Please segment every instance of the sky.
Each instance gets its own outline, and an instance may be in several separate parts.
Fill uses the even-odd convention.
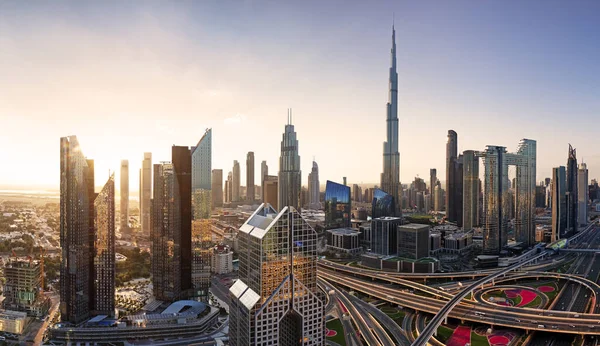
[[[437,168],[438,176],[445,177],[445,144],[448,129],[457,131],[459,150],[482,150],[489,144],[505,146],[513,152],[521,138],[537,139],[537,180],[551,176],[551,167],[566,165],[569,142],[577,149],[578,159],[588,164],[590,179],[600,177],[599,121],[600,117],[600,2],[596,1],[328,1],[221,1],[29,2],[0,0],[0,174],[0,186],[59,188],[59,137],[76,134],[86,157],[95,159],[97,185],[107,179],[109,170],[118,173],[121,159],[129,159],[131,191],[136,191],[143,152],[152,152],[154,162],[169,161],[172,144],[194,146],[207,128],[213,128],[213,168],[223,168],[225,178],[235,159],[240,162],[244,186],[246,152],[255,151],[256,172],[260,172],[260,162],[266,159],[271,175],[277,172],[281,140],[290,107],[298,136],[304,186],[314,157],[319,166],[321,184],[347,176],[349,183],[378,183],[382,165],[392,24],[395,20],[398,56],[401,181],[408,184],[416,175],[428,179],[430,168]]]

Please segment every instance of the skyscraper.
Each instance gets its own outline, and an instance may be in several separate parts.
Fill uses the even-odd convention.
[[[181,270],[180,275],[181,289],[183,293],[192,288],[191,277],[192,248],[191,239],[192,205],[191,201],[192,181],[192,162],[190,149],[185,146],[172,146],[172,162],[174,174],[177,181],[177,185],[178,191],[176,195],[179,200],[179,207],[174,211],[179,215],[175,216],[180,220],[179,228],[180,236],[180,262]]]
[[[101,315],[114,316],[115,312],[115,197],[114,174],[108,178],[108,180],[100,192],[96,197],[94,203],[94,223],[95,227],[94,248],[92,252],[94,259],[93,275],[94,279],[93,293],[94,301],[93,313]]]
[[[232,202],[238,202],[241,200],[240,195],[240,168],[238,160],[234,160],[232,172]]]
[[[401,215],[400,198],[400,157],[398,149],[399,143],[398,116],[397,112],[398,108],[398,75],[396,69],[396,54],[395,29],[393,26],[392,31],[391,66],[389,72],[389,90],[386,119],[387,128],[386,135],[386,142],[383,143],[383,171],[381,175],[381,189],[391,195],[396,203],[394,213],[397,217]]]
[[[213,208],[218,207],[223,207],[223,169],[213,169],[212,172],[211,184],[212,206]]]
[[[192,220],[192,273],[191,273],[193,292],[189,297],[204,302],[208,302],[209,291],[211,280],[211,263],[212,233],[212,220],[208,219]]]
[[[268,166],[266,161],[262,161],[261,164],[261,181],[260,179],[261,185],[261,199],[264,203],[264,182],[266,178],[268,175]]]
[[[262,204],[256,212],[241,226],[238,234],[239,248],[239,278],[229,290],[231,301],[230,308],[229,341],[232,346],[256,345],[261,346],[274,345],[324,345],[324,304],[319,295],[317,284],[317,234],[295,208],[286,206],[278,213],[268,204]]]
[[[121,163],[120,188],[120,227],[122,231],[128,228],[129,210],[129,165],[128,160],[122,160]]]
[[[463,210],[463,228],[466,230],[470,230],[479,224],[478,216],[479,188],[478,186],[479,182],[479,159],[475,152],[476,151],[468,150],[463,152],[463,204],[462,208]]]
[[[535,140],[526,139],[522,139],[518,146],[516,154],[511,154],[507,155],[507,163],[516,165],[515,190],[515,240],[531,247],[535,242],[535,218],[536,170],[536,165],[537,145]]]
[[[91,292],[90,281],[92,257],[90,251],[90,244],[93,244],[94,219],[90,211],[93,211],[94,188],[93,179],[93,166],[89,167],[75,135],[60,138],[60,241],[62,257],[60,268],[60,309],[62,322],[80,323],[90,316],[90,296]]]
[[[255,178],[254,174],[255,172],[254,153],[248,151],[246,161],[246,184],[247,188],[246,199],[252,203],[255,199]]]
[[[558,239],[564,238],[568,236],[567,224],[566,185],[566,171],[564,166],[553,168],[552,181],[551,185],[552,189],[552,241],[556,241]]]
[[[578,229],[578,213],[577,178],[578,174],[577,169],[577,163],[576,150],[569,143],[569,152],[567,166],[566,190],[567,216],[567,225],[566,225],[568,232],[576,233]]]
[[[152,155],[149,151],[144,154],[144,159],[142,162],[142,166],[140,174],[140,204],[141,226],[141,230],[143,234],[148,235],[150,234],[151,222],[151,203],[150,203],[152,196]]]
[[[587,206],[589,198],[588,177],[588,173],[587,164],[583,163],[579,165],[578,176],[578,220],[579,226],[583,226],[587,225],[588,221],[588,208]]]
[[[292,120],[291,108],[288,111],[288,124],[286,124],[281,143],[281,154],[279,162],[278,201],[278,205],[281,209],[286,206],[290,206],[297,210],[300,209],[301,173],[299,151],[297,137]]]
[[[212,184],[211,180],[212,174],[212,129],[207,129],[204,134],[195,147],[191,147],[191,163],[192,167],[191,172],[193,218],[196,220],[210,218],[212,199]]]
[[[182,290],[181,281],[181,223],[179,190],[178,181],[175,176],[175,170],[171,163],[154,164],[153,226],[152,231],[152,280],[154,297],[159,300],[172,301],[180,299]]]
[[[434,209],[437,213],[438,212],[443,210],[444,203],[443,192],[441,185],[441,183],[438,179],[434,192]]]
[[[325,228],[327,229],[347,227],[350,227],[351,221],[351,192],[350,187],[327,180],[326,184],[325,197]]]
[[[435,187],[437,184],[437,171],[435,168],[431,168],[433,169],[430,169],[430,176],[429,195],[430,193],[432,203],[431,204],[431,210],[435,209],[434,208],[434,204],[433,202],[435,198]]]
[[[483,253],[498,254],[507,243],[507,208],[505,207],[508,189],[507,184],[508,167],[505,163],[506,148],[499,146],[488,146],[483,154],[484,162],[484,207],[483,236]]]
[[[225,202],[230,204],[233,200],[233,191],[232,193],[233,187],[232,189],[233,183],[233,175],[231,171],[228,174],[227,179],[225,183]]]
[[[374,189],[373,195],[372,208],[372,219],[384,217],[391,217],[396,209],[395,203],[396,205],[398,202],[394,200],[393,196],[380,189]]]
[[[317,163],[313,159],[313,164],[311,173],[309,173],[308,182],[308,208],[311,209],[316,210],[320,209],[320,187],[318,167]]]
[[[457,133],[450,129],[447,136],[446,153],[446,192],[445,201],[446,217],[449,222],[456,222],[457,216],[456,208],[458,207],[456,199],[456,173],[457,147]]]
[[[263,203],[267,203],[271,205],[276,210],[278,210],[278,176],[267,175],[264,180],[263,197]]]

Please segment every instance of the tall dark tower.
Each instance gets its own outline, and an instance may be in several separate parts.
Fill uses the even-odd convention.
[[[180,233],[181,286],[182,293],[192,288],[191,279],[192,251],[191,241],[192,213],[191,197],[192,169],[191,150],[185,146],[172,146],[172,162],[175,176],[177,183],[179,202],[179,215],[181,224]]]
[[[457,133],[453,130],[449,130],[447,135],[446,156],[446,191],[445,200],[446,216],[448,221],[453,222],[457,222],[457,214],[456,209],[458,206],[456,198],[457,198],[456,193],[457,189],[456,182],[457,178],[456,176],[457,170],[456,170],[458,150],[457,143]]]
[[[386,106],[387,110],[386,118],[387,128],[387,139],[383,146],[383,172],[381,175],[381,189],[393,197],[396,205],[394,213],[397,217],[401,215],[400,184],[400,172],[399,153],[398,149],[399,143],[398,117],[397,113],[398,107],[398,76],[396,68],[396,56],[395,29],[393,26],[392,33],[391,66],[389,70],[389,100]]]
[[[567,232],[576,233],[578,228],[577,216],[578,214],[578,198],[577,183],[578,167],[576,154],[576,150],[569,143],[569,150],[567,166],[567,188],[566,192],[567,198]]]

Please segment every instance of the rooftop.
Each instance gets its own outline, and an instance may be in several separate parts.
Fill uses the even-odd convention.
[[[399,229],[410,230],[417,231],[425,229],[429,229],[429,226],[424,224],[420,224],[410,223],[412,224],[407,224],[399,226]]]
[[[333,234],[342,235],[357,235],[361,233],[357,230],[352,228],[339,228],[335,229],[331,229],[326,231],[329,232]]]

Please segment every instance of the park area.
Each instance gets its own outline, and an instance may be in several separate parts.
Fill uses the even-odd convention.
[[[474,328],[468,325],[461,325],[457,326],[447,325],[439,327],[437,338],[438,340],[448,346],[465,346],[469,344],[472,346],[507,346],[511,344],[515,338],[519,336],[518,332],[508,329],[488,329],[488,327],[482,326],[476,327]]]
[[[326,329],[325,331],[327,339],[332,341],[340,345],[344,346],[346,345],[342,323],[338,318],[326,322]]]

